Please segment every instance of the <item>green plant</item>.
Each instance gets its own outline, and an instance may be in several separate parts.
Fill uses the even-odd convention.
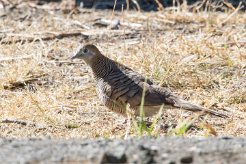
[[[157,125],[159,120],[160,120],[164,105],[161,106],[159,111],[155,116],[150,126],[148,127],[146,124],[145,120],[144,105],[144,101],[145,96],[146,86],[147,85],[144,85],[143,89],[143,93],[142,95],[140,107],[139,122],[133,117],[132,118],[133,123],[135,131],[137,131],[138,136],[143,136],[146,132],[148,136],[154,136],[159,135],[157,134],[154,135],[154,129],[156,125]],[[146,80],[145,78],[145,83],[146,84],[147,78]]]
[[[185,120],[179,124],[178,125],[176,128],[170,131],[169,135],[180,136],[184,136],[191,126],[195,120],[197,118],[190,118],[186,120]]]

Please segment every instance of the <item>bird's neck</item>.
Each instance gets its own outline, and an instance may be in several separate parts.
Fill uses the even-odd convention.
[[[97,79],[101,79],[107,77],[113,69],[115,64],[114,63],[113,61],[108,58],[102,55],[98,56],[96,56],[98,57],[94,59],[91,65],[92,70],[95,78],[97,81]]]

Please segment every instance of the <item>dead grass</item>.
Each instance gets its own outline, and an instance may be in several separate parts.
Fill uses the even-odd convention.
[[[207,12],[193,13],[184,11],[180,12],[165,11],[152,13],[145,13],[127,12],[123,14],[115,12],[113,19],[121,20],[120,30],[111,30],[104,27],[93,26],[96,18],[111,19],[111,13],[106,11],[98,11],[84,10],[79,13],[64,14],[60,11],[50,12],[39,10],[26,9],[31,13],[25,20],[25,13],[22,8],[10,12],[6,11],[6,16],[0,19],[0,36],[2,44],[0,44],[0,122],[0,137],[38,137],[47,136],[61,138],[74,138],[107,137],[112,138],[124,136],[127,124],[123,124],[124,118],[107,110],[97,99],[90,69],[81,61],[72,62],[68,59],[80,44],[89,41],[97,45],[104,54],[144,74],[163,86],[168,86],[183,97],[206,107],[212,107],[228,113],[234,117],[228,119],[224,119],[208,116],[195,122],[195,126],[189,130],[187,136],[208,136],[205,124],[211,125],[218,135],[245,136],[246,132],[246,56],[246,15],[242,13],[234,13]],[[178,110],[164,110],[162,129],[159,135],[166,135],[169,127],[173,128],[184,121],[191,113]],[[67,37],[59,39],[42,40],[42,36],[57,33],[75,32],[79,31],[84,34],[80,37]],[[19,124],[14,120],[25,121],[27,125]],[[6,123],[6,119],[13,120]],[[88,35],[87,40],[83,36]],[[27,42],[28,38],[34,38]],[[232,14],[231,18],[227,19]]]

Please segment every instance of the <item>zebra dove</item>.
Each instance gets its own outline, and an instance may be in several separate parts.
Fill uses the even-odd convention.
[[[191,103],[183,99],[171,92],[168,88],[160,87],[154,84],[151,80],[147,79],[140,74],[127,67],[108,58],[101,53],[95,45],[87,44],[78,50],[78,52],[71,58],[73,59],[77,58],[82,59],[91,67],[93,72],[96,83],[96,88],[99,98],[103,103],[106,106],[113,111],[119,113],[126,114],[126,108],[128,104],[131,110],[133,110],[135,115],[138,115],[139,113],[142,95],[145,87],[144,102],[144,110],[145,116],[151,116],[155,114],[159,111],[161,105],[189,110],[192,111],[200,111],[205,113],[209,113],[221,117],[227,117],[227,115],[208,109],[202,107]]]

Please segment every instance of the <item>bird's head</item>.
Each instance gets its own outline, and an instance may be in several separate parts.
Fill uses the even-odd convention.
[[[82,59],[87,63],[89,64],[92,63],[93,59],[97,58],[100,54],[101,55],[100,51],[98,50],[96,46],[91,44],[86,44],[88,45],[84,45],[81,49],[80,47],[77,52],[75,54],[71,59]]]

